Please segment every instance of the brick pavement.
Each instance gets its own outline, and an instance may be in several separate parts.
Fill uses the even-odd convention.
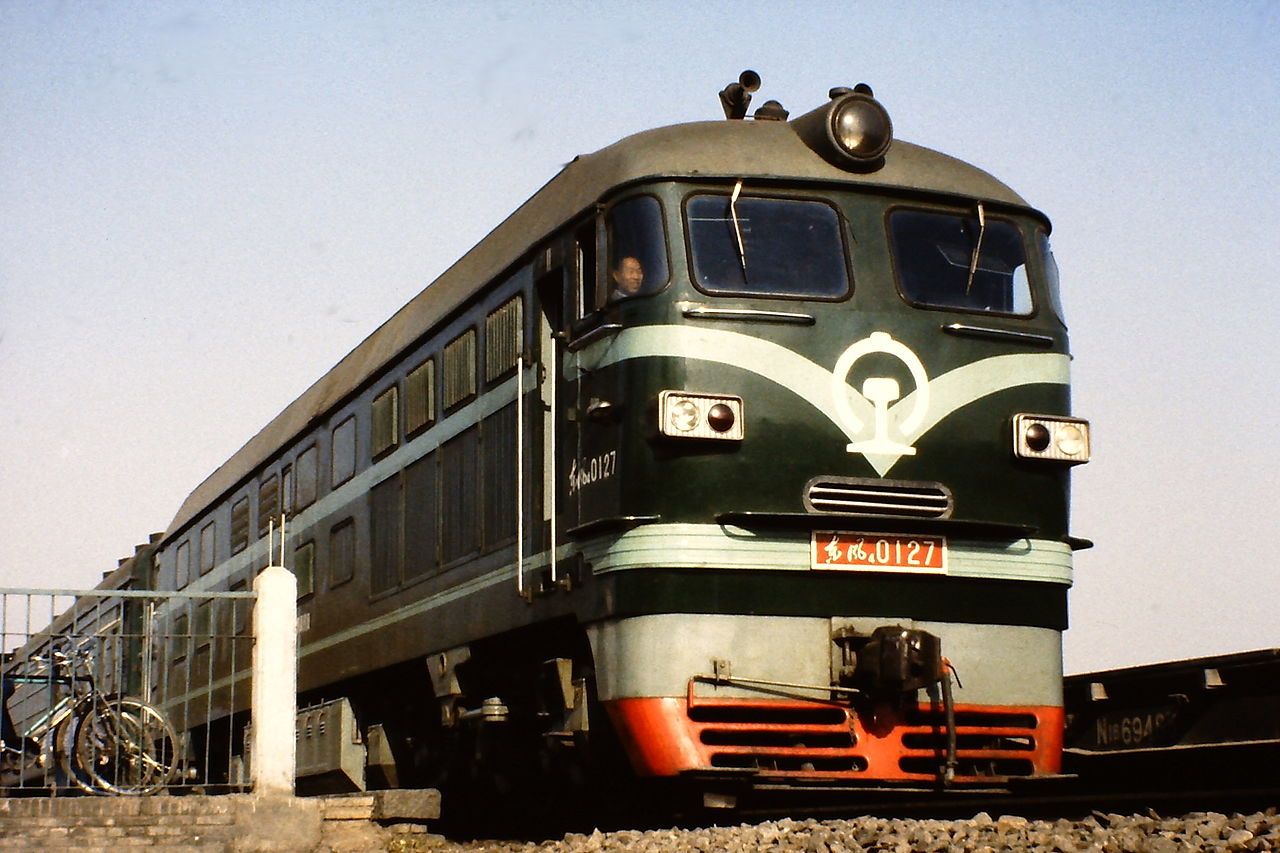
[[[0,799],[0,852],[37,851],[44,853],[197,853],[341,853],[383,850],[396,835],[415,834],[422,839],[425,821],[439,818],[439,793],[432,791],[390,791],[320,798],[261,798],[253,795],[121,797],[37,797]]]

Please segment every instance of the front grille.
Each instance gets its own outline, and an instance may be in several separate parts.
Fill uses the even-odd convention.
[[[689,708],[689,719],[699,724],[698,740],[709,748],[711,766],[724,769],[744,769],[780,773],[853,773],[866,771],[867,761],[854,750],[856,739],[844,708],[832,706],[789,706],[767,703],[740,702],[732,704],[714,704],[696,705]]]
[[[761,703],[750,703],[718,704],[709,703],[690,705],[687,716],[695,722],[726,725],[789,726],[836,726],[845,724],[847,714],[843,707],[819,705],[801,706]]]
[[[1034,775],[1035,765],[1028,753],[1034,753],[1037,747],[1036,735],[1039,722],[1034,714],[967,710],[955,713],[957,760],[956,776],[973,777],[1013,777]],[[899,760],[900,770],[912,774],[924,774],[937,772],[939,757],[945,755],[947,742],[945,713],[935,708],[920,708],[907,714],[902,739],[904,753]]]
[[[745,700],[702,700],[687,706],[687,717],[708,766],[719,769],[749,770],[772,775],[803,777],[815,774],[847,779],[867,778],[926,781],[937,778],[943,771],[948,744],[945,712],[933,705],[910,708],[891,722],[889,732],[868,737],[856,710],[845,706]],[[957,780],[972,783],[991,778],[1031,776],[1037,772],[1037,762],[1045,761],[1040,740],[1041,722],[1035,713],[1019,710],[960,708],[954,714]]]
[[[962,754],[958,757],[955,774],[957,778],[964,777],[990,778],[1025,777],[1034,775],[1035,769],[1033,761],[1020,759],[974,758]],[[905,757],[900,760],[900,768],[904,773],[918,775],[936,775],[939,771],[939,759],[934,757]]]
[[[849,773],[866,771],[867,762],[859,757],[842,755],[832,756],[819,753],[800,751],[785,753],[779,750],[768,754],[715,753],[711,765],[716,768],[775,772],[780,773]]]
[[[804,499],[806,508],[811,512],[817,512],[927,519],[948,518],[952,511],[952,496],[948,489],[938,483],[838,477],[827,477],[813,480],[807,484]]]

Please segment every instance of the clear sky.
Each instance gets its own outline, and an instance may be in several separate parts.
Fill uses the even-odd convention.
[[[829,87],[867,81],[892,114],[897,136],[960,157],[996,174],[1051,217],[1072,335],[1076,412],[1094,423],[1094,461],[1075,472],[1074,533],[1098,544],[1077,556],[1066,666],[1071,671],[1280,645],[1277,338],[1280,327],[1280,2],[1191,3],[533,2],[68,2],[0,0],[0,586],[92,586],[151,532],[165,529],[185,495],[279,411],[570,160],[646,127],[722,117],[716,92],[746,67],[763,75],[762,92],[799,115],[824,101]]]

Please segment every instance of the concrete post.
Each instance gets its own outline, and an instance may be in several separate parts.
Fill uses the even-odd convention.
[[[291,572],[281,566],[268,566],[253,581],[257,596],[253,617],[254,634],[252,692],[251,778],[254,790],[259,796],[272,795],[293,796],[296,755],[297,620],[296,615],[297,581]]]

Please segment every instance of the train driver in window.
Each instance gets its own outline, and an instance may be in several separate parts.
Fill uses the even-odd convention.
[[[650,196],[638,196],[618,202],[606,213],[606,228],[608,240],[607,259],[607,272],[608,302],[614,302],[654,293],[665,285],[668,278],[665,237],[661,216],[661,208],[657,200]]]
[[[615,298],[624,298],[637,295],[641,293],[644,281],[644,272],[642,262],[636,257],[632,255],[625,255],[616,259],[610,271],[611,284]]]

